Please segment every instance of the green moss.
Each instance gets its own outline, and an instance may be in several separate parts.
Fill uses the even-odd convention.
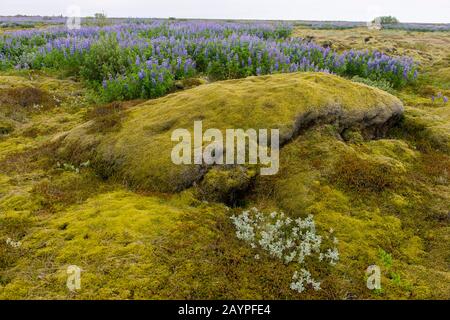
[[[235,206],[249,188],[253,179],[257,172],[239,166],[232,168],[221,168],[217,167],[210,170],[205,176],[199,185],[197,189],[198,196],[203,199],[211,201],[215,201],[230,204]]]
[[[333,173],[332,180],[342,185],[343,187],[350,188],[358,192],[365,192],[369,191],[376,192],[381,192],[388,188],[394,188],[401,182],[395,178],[400,176],[405,170],[402,164],[395,160],[383,157],[360,157],[354,154],[343,154],[341,159],[336,164],[335,172]]]
[[[41,206],[40,210],[44,210],[50,212],[54,212],[63,209],[69,205],[83,202],[87,199],[94,196],[99,193],[108,189],[108,186],[101,183],[101,181],[87,170],[83,169],[81,172],[67,171],[55,176],[50,179],[44,179],[35,185],[32,191]]]
[[[18,88],[13,88],[2,90],[0,97],[0,104],[6,105],[10,105],[24,107],[35,107],[39,105],[53,106],[56,102],[50,98],[48,94],[40,89],[32,87],[20,87]]]
[[[186,79],[180,80],[175,82],[175,85],[177,89],[181,89],[183,90],[193,88],[202,85],[206,84],[207,82],[205,79],[201,78],[188,78]]]
[[[9,155],[16,153],[22,152],[33,145],[33,140],[28,138],[29,139],[20,137],[22,138],[15,137],[17,138],[11,138],[7,140],[1,141],[0,142],[0,160],[2,160]]]
[[[258,77],[220,82],[206,85],[148,102],[128,110],[120,131],[101,136],[90,133],[95,125],[92,121],[74,129],[63,140],[61,153],[73,162],[91,160],[101,174],[107,176],[114,175],[132,185],[148,190],[169,192],[178,191],[190,186],[203,175],[197,166],[177,166],[171,162],[171,151],[175,144],[171,140],[172,129],[185,128],[192,132],[194,120],[203,120],[204,129],[213,128],[224,130],[228,128],[256,129],[271,128],[279,128],[282,142],[287,142],[300,128],[313,124],[317,121],[336,123],[338,127],[372,127],[383,126],[386,121],[402,112],[402,105],[396,98],[382,91],[354,83],[335,76],[317,73],[297,73]]]
[[[345,130],[342,134],[342,138],[346,141],[352,143],[358,144],[363,142],[364,140],[364,139],[361,133],[357,130]]]
[[[96,134],[106,133],[112,131],[116,131],[120,129],[124,116],[125,105],[119,102],[115,102],[110,104],[106,105],[97,106],[88,112],[86,116],[87,120],[93,120],[93,123],[90,129],[89,133],[98,133]]]
[[[167,278],[174,272],[164,263],[159,262],[159,257],[155,253],[163,243],[169,232],[178,222],[182,214],[192,210],[187,204],[181,205],[184,200],[166,200],[156,197],[141,196],[125,191],[119,190],[94,197],[83,204],[71,207],[46,223],[45,227],[22,239],[23,249],[29,251],[28,255],[17,260],[14,268],[9,270],[8,276],[12,281],[1,287],[0,296],[4,298],[73,298],[104,299],[119,298],[125,299],[154,298],[162,297],[163,290],[167,285]],[[66,269],[68,265],[79,265],[82,269],[82,290],[77,294],[70,293],[66,286]]]
[[[382,157],[388,157],[396,160],[400,162],[404,165],[412,164],[417,160],[419,156],[418,152],[410,147],[406,142],[398,140],[380,139],[382,140],[375,140],[365,143],[361,150],[366,153],[370,155]]]
[[[279,208],[293,217],[314,214],[318,227],[323,230],[333,229],[338,240],[341,260],[333,277],[333,288],[337,288],[359,298],[429,298],[446,295],[444,287],[434,283],[426,284],[426,275],[416,276],[410,266],[428,268],[433,275],[434,282],[442,282],[448,277],[448,273],[435,273],[436,267],[430,264],[429,251],[441,262],[447,255],[442,244],[447,242],[442,235],[446,224],[437,223],[437,218],[443,210],[442,204],[449,205],[448,188],[440,188],[431,192],[428,180],[421,180],[434,175],[429,172],[431,165],[420,166],[423,155],[403,141],[385,139],[346,144],[333,132],[324,127],[307,132],[282,149],[280,156],[280,173],[274,177],[258,177],[255,188],[249,197],[249,206]],[[366,289],[365,271],[370,264],[385,265],[379,255],[380,249],[388,253],[394,261],[391,268],[382,267],[383,275],[382,283],[383,291],[376,294]],[[443,164],[436,168],[435,174],[445,171],[447,160],[443,155],[432,154],[429,158]],[[440,240],[428,241],[422,231],[437,228]],[[439,194],[439,201],[431,198]]]
[[[7,135],[8,135],[13,132],[14,128],[14,126],[13,122],[0,116],[0,137]]]
[[[412,142],[419,150],[426,151],[432,149],[437,149],[446,153],[450,153],[450,129],[449,125],[450,117],[450,110],[447,106],[446,108],[433,109],[415,108],[407,108],[401,126],[392,132],[393,137],[405,139]]]
[[[208,84],[149,102],[135,101],[120,107],[120,121],[110,121],[108,105],[90,109],[86,93],[78,83],[28,71],[14,71],[0,78],[1,89],[37,88],[61,107],[30,112],[21,106],[0,108],[0,125],[9,131],[0,138],[0,298],[7,299],[161,299],[449,299],[449,245],[448,209],[450,205],[449,108],[441,104],[432,104],[430,97],[438,92],[448,95],[448,36],[438,33],[425,35],[393,31],[372,32],[356,28],[351,31],[312,31],[319,41],[331,39],[336,48],[367,46],[410,54],[422,61],[423,69],[417,83],[396,93],[407,107],[403,122],[390,131],[387,139],[371,140],[367,119],[376,116],[380,121],[374,125],[381,130],[400,102],[388,94],[334,76],[310,73],[259,77]],[[237,240],[230,216],[252,206],[266,211],[281,210],[293,218],[313,213],[319,231],[326,238],[332,235],[339,239],[340,263],[331,271],[312,264],[311,271],[322,283],[323,290],[299,295],[288,288],[293,270]],[[172,166],[170,133],[177,128],[192,130],[194,120],[203,120],[205,127],[228,128],[280,128],[285,144],[281,151],[279,175],[261,178],[253,167],[211,168],[202,172]],[[296,126],[310,110],[314,118],[340,109],[342,124],[331,116],[322,119],[327,125],[298,131]],[[63,163],[76,168],[90,159],[95,169],[63,170],[56,166],[58,155],[42,146],[62,139]],[[66,289],[67,266],[72,264],[82,267],[82,290],[73,294]],[[372,292],[366,288],[366,268],[373,264],[380,265],[382,273],[382,291]],[[195,186],[176,195],[135,193],[115,185],[113,179],[104,181],[95,175],[118,178],[121,183],[150,190],[176,191]],[[7,239],[22,242],[20,249],[7,244]],[[212,201],[227,202],[238,207],[231,209]],[[374,36],[368,45],[363,40],[366,35]],[[184,88],[202,83],[185,83]]]

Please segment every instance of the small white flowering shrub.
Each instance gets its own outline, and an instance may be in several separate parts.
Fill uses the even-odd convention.
[[[236,229],[236,234],[237,238],[245,241],[254,249],[261,249],[267,252],[271,256],[281,260],[286,264],[297,263],[299,267],[299,271],[294,273],[292,282],[290,288],[302,293],[309,284],[314,290],[320,290],[320,283],[313,279],[310,272],[305,267],[307,257],[316,258],[322,262],[335,265],[339,259],[339,253],[337,248],[322,248],[323,244],[322,237],[316,233],[315,223],[312,214],[304,219],[292,219],[288,217],[283,213],[274,212],[270,214],[266,214],[258,211],[258,209],[254,208],[248,211],[244,211],[240,216],[232,216],[231,218]],[[337,239],[333,237],[333,243],[337,244]],[[257,253],[254,258],[259,259],[260,257]]]

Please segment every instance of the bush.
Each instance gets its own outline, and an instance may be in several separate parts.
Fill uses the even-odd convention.
[[[225,80],[227,78],[226,71],[223,65],[219,62],[214,62],[209,65],[207,72],[209,79],[213,81]]]
[[[118,101],[140,98],[144,99],[160,97],[170,91],[174,86],[174,81],[173,76],[167,69],[161,69],[155,68],[151,70],[140,70],[108,80],[103,80],[103,86],[100,90],[103,100],[107,102],[120,100]]]
[[[123,50],[120,49],[118,41],[114,34],[105,35],[105,33],[98,42],[94,44],[85,56],[80,71],[80,75],[85,79],[91,82],[100,83],[105,79],[112,78],[118,74],[126,72],[130,64]]]

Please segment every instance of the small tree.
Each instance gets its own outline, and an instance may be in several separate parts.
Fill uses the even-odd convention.
[[[103,13],[95,13],[94,17],[96,22],[99,26],[104,26],[108,24],[108,22],[106,14],[102,12]]]
[[[102,12],[103,13],[95,13],[94,17],[97,19],[101,20],[102,19],[106,19],[106,14]]]
[[[385,25],[398,24],[399,22],[399,21],[396,17],[390,16],[382,16],[373,20],[372,23],[380,23],[381,25]]]

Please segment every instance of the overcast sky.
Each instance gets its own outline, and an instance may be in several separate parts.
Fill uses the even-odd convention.
[[[450,0],[1,0],[0,9],[0,15],[13,15],[17,14],[38,15],[67,15],[67,8],[73,5],[80,6],[82,16],[92,15],[97,12],[104,11],[109,17],[158,17],[165,18],[171,16],[179,18],[244,19],[272,19],[295,20],[330,20],[367,21],[379,15],[393,15],[403,22],[425,22],[450,23]]]

